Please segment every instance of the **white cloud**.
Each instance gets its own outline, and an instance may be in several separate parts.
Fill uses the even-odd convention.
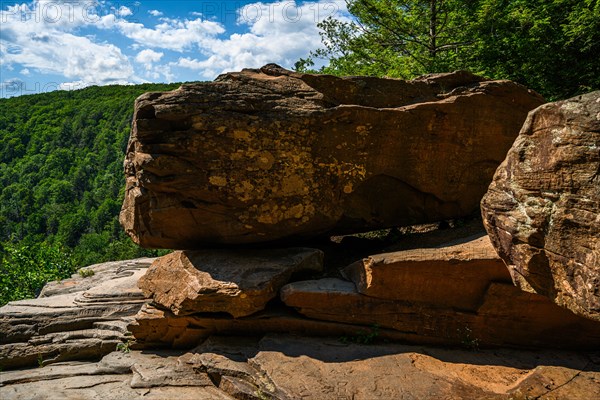
[[[154,51],[150,49],[145,49],[136,54],[135,61],[143,65],[145,70],[144,73],[148,79],[159,80],[162,76],[164,81],[173,82],[175,77],[171,69],[171,65],[167,64],[163,65],[156,65],[164,55],[164,53]]]
[[[150,49],[145,49],[138,53],[135,59],[138,63],[147,64],[155,63],[159,61],[162,57],[165,54],[161,52],[157,52]]]
[[[117,15],[121,17],[129,16],[133,15],[133,13],[131,9],[125,6],[122,6],[117,10],[116,15]]]
[[[23,94],[27,90],[25,82],[20,79],[16,78],[11,78],[0,82],[0,97],[8,97],[17,96]]]
[[[78,80],[77,81],[65,82],[56,85],[56,89],[63,90],[76,90],[84,88],[89,86],[96,85],[100,86],[108,83],[90,81]],[[132,85],[133,83],[129,81],[125,80],[115,80],[110,82],[108,84],[128,85]],[[141,83],[148,82],[140,79],[135,83]]]
[[[120,10],[102,10],[104,3],[92,1],[67,1],[45,0],[35,0],[29,3],[15,4],[0,11],[0,17],[3,27],[17,23],[28,26],[30,30],[43,31],[47,29],[70,31],[84,25],[91,25],[95,23],[100,19],[100,15],[110,15],[114,18],[118,18],[119,11],[125,14],[132,11],[128,8],[122,6]]]
[[[83,8],[79,3],[53,2],[46,0],[36,0],[31,5],[23,4],[13,6],[1,11],[2,31],[0,38],[0,46],[3,66],[17,65],[26,70],[33,69],[41,73],[61,75],[68,79],[80,82],[84,85],[129,82],[136,80],[132,66],[128,59],[116,45],[108,43],[95,43],[91,37],[79,36],[74,33],[77,26],[93,23],[89,17],[93,13],[83,14]]]
[[[170,83],[175,81],[175,76],[171,69],[171,65],[156,65],[149,71],[147,75],[152,79],[157,80],[161,76],[163,77],[165,82]]]
[[[4,72],[18,67],[22,75],[43,73],[62,76],[69,81],[61,87],[81,87],[94,84],[140,82],[148,80],[182,80],[172,71],[184,69],[197,73],[198,79],[212,79],[220,73],[250,67],[258,67],[270,62],[275,62],[287,67],[321,45],[317,23],[330,15],[343,19],[349,18],[343,0],[296,3],[290,1],[248,4],[238,12],[237,24],[247,32],[226,35],[225,26],[216,19],[208,19],[198,12],[189,13],[196,19],[163,17],[160,10],[149,10],[149,14],[159,18],[159,24],[147,25],[123,18],[136,14],[139,5],[133,3],[116,8],[105,2],[94,3],[47,0],[35,0],[31,3],[16,4],[0,11],[2,27],[0,34],[0,60]],[[171,52],[180,53],[174,61]],[[132,50],[137,53],[129,56],[124,54]]]
[[[13,90],[18,90],[24,86],[25,82],[18,78],[11,78],[4,81],[0,82],[0,87],[4,90],[10,89]]]
[[[308,52],[322,46],[317,23],[331,16],[348,21],[348,14],[344,1],[333,2],[324,0],[320,2],[297,3],[291,2],[265,3],[253,3],[247,5],[239,11],[238,24],[249,26],[249,33],[233,34],[227,39],[210,38],[202,42],[202,48],[208,59],[199,59],[181,56],[174,65],[180,67],[199,71],[200,76],[205,79],[211,79],[220,73],[251,67],[259,67],[270,62],[274,62],[289,68],[301,57],[306,57]]]
[[[26,76],[30,75],[31,72],[30,71],[28,68],[25,68],[20,71],[20,74]]]
[[[98,22],[97,27],[105,29],[112,29],[116,28],[121,34],[145,47],[166,49],[181,52],[191,49],[194,45],[199,46],[207,39],[216,36],[225,32],[225,28],[219,22],[203,20],[199,18],[192,20],[185,20],[165,18],[161,18],[162,22],[153,28],[149,28],[140,23],[126,21],[122,19],[115,19],[110,16],[105,16]]]

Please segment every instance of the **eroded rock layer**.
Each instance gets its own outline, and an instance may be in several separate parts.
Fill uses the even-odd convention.
[[[81,360],[98,358],[115,350],[118,345],[122,345],[131,339],[127,326],[131,319],[147,300],[137,286],[137,282],[154,259],[138,259],[98,264],[86,268],[90,276],[83,277],[76,274],[71,278],[58,282],[51,282],[45,286],[39,298],[11,302],[0,308],[0,369],[16,368],[35,365],[42,366],[51,363],[70,360]]]
[[[395,252],[378,254],[367,257],[344,268],[344,275],[355,283],[358,292],[365,295],[385,299],[396,300],[466,310],[475,310],[481,303],[485,293],[491,282],[510,283],[510,276],[504,264],[493,248],[487,235],[476,234],[458,241],[456,244],[449,244],[439,248],[421,248]]]
[[[236,317],[247,316],[264,309],[268,301],[276,297],[280,288],[287,283],[294,274],[308,274],[322,271],[323,265],[323,254],[320,250],[304,248],[258,250],[257,249],[178,251],[156,259],[145,275],[139,280],[139,286],[147,297],[151,297],[155,303],[179,315],[207,312],[224,312]]]
[[[193,249],[203,244],[263,242],[330,232],[358,231],[384,227],[407,225],[464,216],[476,211],[495,170],[515,138],[528,112],[543,102],[538,95],[510,81],[488,81],[464,72],[428,76],[411,81],[358,77],[343,78],[293,73],[272,64],[259,69],[221,75],[215,82],[184,85],[173,92],[145,94],[136,100],[132,133],[125,162],[127,180],[126,195],[120,218],[127,233],[142,246],[156,248]]]
[[[353,282],[330,278],[290,283],[282,288],[281,297],[285,304],[296,309],[306,317],[328,321],[384,328],[411,335],[407,340],[430,343],[496,346],[571,348],[590,349],[600,348],[600,323],[583,318],[557,306],[544,296],[522,291],[511,283],[509,274],[494,251],[487,236],[466,239],[461,243],[435,248],[415,249],[371,256],[346,268],[345,273]]]
[[[203,306],[201,296],[191,303],[195,307],[186,307],[188,312],[197,306],[196,313],[184,312],[179,315],[151,304],[145,304],[128,327],[136,340],[136,346],[143,348],[164,347],[188,348],[214,334],[232,334],[257,335],[276,332],[296,333],[305,335],[356,336],[361,340],[377,337],[423,344],[460,345],[472,347],[493,346],[580,349],[600,349],[600,323],[576,315],[558,306],[544,296],[522,291],[512,284],[509,273],[492,247],[487,236],[482,233],[436,248],[414,249],[371,256],[346,268],[344,272],[351,281],[332,277],[291,282],[280,289],[280,297],[285,306],[271,301],[264,310],[235,319],[223,313],[240,302],[239,296],[222,296],[213,302],[208,295]],[[196,279],[186,271],[175,271],[194,287]],[[184,286],[173,286],[173,292],[189,297]],[[212,278],[218,280],[221,269],[216,265]]]
[[[550,297],[554,302],[584,317],[600,321],[600,91],[559,102],[546,104],[531,112],[519,136],[502,164],[498,169],[487,193],[481,203],[485,226],[498,252],[508,266],[515,284],[523,289]]]

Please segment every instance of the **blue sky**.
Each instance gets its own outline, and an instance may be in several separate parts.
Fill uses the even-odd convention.
[[[249,67],[259,67],[272,61],[290,69],[300,57],[304,57],[321,45],[317,23],[330,16],[340,19],[348,19],[344,0],[286,1],[207,1],[203,0],[171,1],[144,0],[123,2],[90,0],[37,0],[22,3],[0,0],[0,97],[44,92],[59,89],[77,89],[92,85],[211,80],[221,73]]]

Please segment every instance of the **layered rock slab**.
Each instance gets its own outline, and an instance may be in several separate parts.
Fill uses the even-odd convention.
[[[481,351],[473,355],[463,350],[450,351],[432,348],[419,348],[394,344],[383,344],[367,346],[353,344],[344,348],[334,341],[325,341],[308,338],[288,338],[284,336],[268,336],[259,343],[259,353],[250,360],[252,364],[258,366],[273,383],[275,387],[292,399],[297,398],[323,399],[328,398],[355,399],[453,399],[482,398],[491,399],[514,398],[514,393],[528,394],[532,392],[552,398],[550,391],[570,384],[572,379],[577,379],[579,370],[584,370],[582,379],[564,392],[574,397],[599,393],[600,387],[591,387],[599,381],[597,369],[587,370],[593,363],[588,364],[587,356],[577,355],[567,362],[557,362],[555,367],[544,368],[545,354],[522,354],[508,350],[496,352]],[[525,378],[539,378],[537,384],[529,386],[523,384]],[[546,388],[540,387],[541,382],[547,383]],[[564,353],[556,356],[570,357]],[[297,369],[291,368],[296,363]]]
[[[86,268],[94,274],[86,279],[76,274],[72,278],[57,282],[52,282],[45,286],[40,298],[11,302],[0,308],[0,368],[5,369],[47,364],[61,361],[99,358],[131,339],[127,326],[130,320],[140,309],[147,300],[137,286],[138,279],[143,275],[154,259],[137,259],[93,265]]]
[[[510,284],[500,283],[491,283],[481,300],[482,304],[475,310],[457,310],[450,304],[431,304],[397,300],[381,299],[360,294],[351,282],[333,278],[299,282],[284,286],[281,296],[286,305],[296,308],[301,314],[312,319],[364,326],[366,330],[358,333],[358,338],[379,334],[379,329],[384,328],[404,335],[404,340],[414,343],[418,343],[475,347],[498,347],[586,349],[597,349],[600,345],[600,325],[560,308],[543,296],[522,291]]]
[[[258,250],[257,249],[177,251],[157,259],[139,281],[139,286],[147,297],[152,298],[155,303],[171,311],[176,315],[213,312],[224,312],[236,317],[246,316],[264,309],[266,304],[278,295],[278,291],[294,275],[320,272],[323,267],[323,254],[320,250],[304,248]]]
[[[281,297],[284,303],[310,318],[335,322],[387,328],[407,335],[407,339],[413,342],[479,346],[541,347],[594,349],[600,347],[600,324],[575,315],[557,306],[546,297],[522,291],[512,285],[508,272],[493,250],[487,236],[466,238],[462,243],[434,248],[415,249],[372,256],[346,267],[345,274],[355,282],[331,278],[290,283],[282,288]]]
[[[369,334],[369,328],[358,324],[344,323],[307,318],[287,307],[271,308],[246,317],[232,318],[224,315],[208,313],[180,316],[175,315],[167,310],[162,310],[147,303],[138,313],[128,327],[135,341],[131,347],[138,349],[169,348],[187,349],[192,348],[212,335],[264,335],[270,333],[291,333],[299,335],[340,337],[345,336],[349,337],[358,334]],[[381,328],[378,332],[379,337],[390,340],[402,340],[422,343],[418,336],[404,332]],[[430,339],[427,343],[433,343]]]
[[[421,223],[465,216],[476,210],[498,164],[503,160],[528,112],[542,103],[541,97],[510,81],[489,81],[463,72],[430,76],[412,81],[359,77],[340,78],[331,76],[292,73],[273,64],[259,69],[221,75],[215,82],[186,85],[172,92],[146,94],[137,99],[131,136],[125,162],[127,185],[120,221],[134,241],[145,247],[183,249],[197,248],[200,244],[265,242],[332,232],[347,232]]]
[[[84,399],[113,400],[134,399],[233,400],[231,396],[215,388],[206,373],[195,371],[188,365],[179,361],[181,353],[155,351],[151,353],[130,352],[126,353],[114,352],[107,355],[98,362],[63,362],[42,368],[0,373],[0,392],[2,400],[33,399]]]
[[[487,193],[481,203],[485,226],[496,249],[507,265],[516,285],[523,289],[546,296],[558,304],[581,316],[600,321],[600,90],[567,100],[543,105],[530,113],[517,139],[497,171]]]
[[[343,270],[344,275],[356,284],[357,291],[362,294],[379,298],[440,306],[466,310],[475,310],[480,304],[491,282],[510,282],[510,276],[504,264],[495,251],[487,235],[477,234],[471,237],[461,239],[458,243],[431,249],[421,248],[397,252],[373,255],[350,265]]]

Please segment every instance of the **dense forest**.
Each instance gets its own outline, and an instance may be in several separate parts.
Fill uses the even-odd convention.
[[[126,144],[129,136],[134,101],[141,93],[174,89],[180,84],[144,84],[142,85],[92,87],[75,91],[62,91],[0,99],[0,305],[15,299],[34,296],[46,281],[68,277],[81,267],[100,262],[155,254],[155,252],[138,248],[124,233],[117,220],[124,193],[124,176],[122,166]]]

